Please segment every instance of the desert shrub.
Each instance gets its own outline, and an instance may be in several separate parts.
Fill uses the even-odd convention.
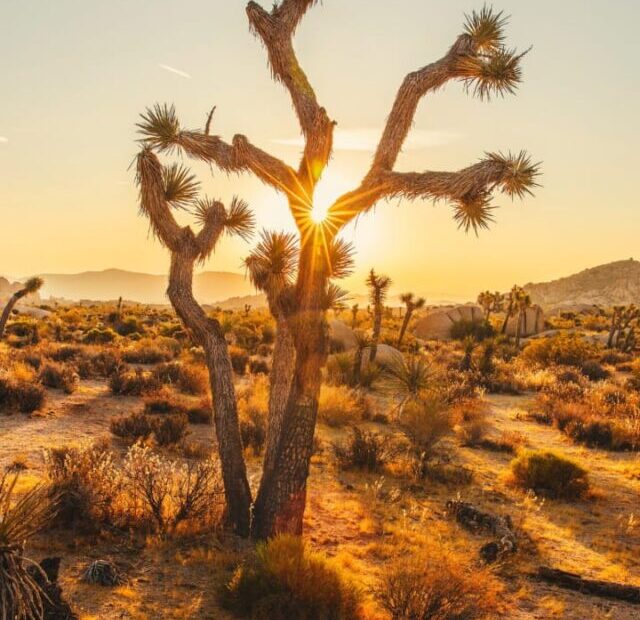
[[[111,420],[110,425],[111,432],[118,437],[131,441],[148,438],[153,435],[160,446],[172,445],[179,442],[186,436],[188,429],[188,416],[184,413],[172,414],[156,418],[141,412],[135,412],[129,415],[120,416]]]
[[[77,361],[76,363],[79,376],[83,379],[88,379],[96,377],[101,377],[105,378],[109,377],[117,371],[121,364],[120,357],[113,351],[101,349],[97,351],[85,351]]]
[[[301,620],[327,620],[332,619],[355,620],[360,617],[358,595],[354,587],[344,579],[338,570],[321,555],[309,549],[301,538],[288,535],[279,535],[264,543],[258,544],[254,555],[238,567],[231,579],[222,590],[220,594],[222,605],[240,617],[258,620],[286,620],[294,618]]]
[[[538,494],[559,499],[577,499],[585,496],[589,488],[589,484],[587,471],[575,462],[555,452],[542,450],[523,450],[511,463],[511,472],[514,483],[523,488],[532,490]]]
[[[233,369],[235,373],[243,376],[246,372],[247,365],[249,361],[249,356],[246,351],[239,347],[233,346],[229,348],[229,352]]]
[[[489,407],[487,403],[479,399],[472,399],[457,404],[452,408],[451,415],[456,424],[455,428],[456,434],[463,445],[470,446],[477,446],[484,440],[489,426],[488,418],[489,412]]]
[[[448,553],[443,550],[440,544],[432,544],[418,556],[399,560],[391,564],[384,572],[382,580],[376,591],[377,597],[383,607],[390,615],[393,620],[486,620],[498,617],[500,609],[499,598],[502,588],[499,582],[489,569],[471,565],[467,558],[460,554]]]
[[[16,373],[14,367],[13,371],[0,372],[0,410],[7,410],[5,411],[17,410],[23,413],[30,413],[41,408],[45,401],[46,396],[46,392],[42,386],[34,382],[32,375],[26,375],[20,372]]]
[[[273,326],[269,324],[265,324],[267,325],[263,325],[261,330],[262,338],[261,337],[262,344],[267,345],[273,344],[275,340],[275,330]]]
[[[163,534],[175,532],[180,525],[189,522],[199,529],[219,524],[222,515],[223,495],[220,473],[216,463],[209,459],[181,464],[164,458],[153,452],[147,447],[136,444],[129,449],[124,462],[123,475],[129,502],[128,511],[135,516],[135,522],[154,524],[156,530]]]
[[[264,446],[266,439],[269,396],[269,385],[266,377],[260,376],[255,379],[247,386],[238,392],[238,408],[242,441],[245,448],[251,448],[254,454],[260,454]]]
[[[269,374],[269,367],[268,363],[264,360],[258,359],[251,359],[249,363],[249,369],[250,373],[254,375],[258,374],[262,374],[266,375]]]
[[[160,383],[168,385],[174,385],[181,391],[188,394],[199,395],[207,393],[209,385],[209,378],[206,368],[199,366],[194,366],[174,361],[161,364],[154,370],[154,376]]]
[[[83,341],[88,344],[107,344],[113,342],[117,337],[116,332],[110,328],[92,328],[84,335]]]
[[[601,381],[608,378],[610,374],[600,363],[594,360],[586,360],[582,365],[580,369],[581,373],[585,376],[592,381]]]
[[[413,453],[418,458],[423,459],[430,455],[438,442],[451,430],[452,424],[451,416],[442,401],[435,397],[427,397],[417,400],[411,400],[405,404],[399,423],[400,428],[410,441]]]
[[[134,334],[140,334],[144,333],[144,327],[140,323],[136,317],[131,316],[123,319],[118,322],[115,329],[118,334],[125,337]]]
[[[327,383],[331,385],[353,385],[353,367],[354,365],[352,353],[337,353],[329,356],[326,366],[326,373]]]
[[[66,362],[77,359],[83,352],[83,348],[79,346],[69,345],[64,345],[56,348],[48,353],[48,357],[57,362]]]
[[[157,441],[160,446],[165,446],[177,444],[187,435],[189,420],[187,414],[181,413],[163,417],[153,421],[153,432]]]
[[[153,374],[138,369],[134,370],[129,370],[124,367],[120,367],[110,378],[109,385],[111,392],[116,395],[131,396],[140,396],[154,391],[159,388],[159,384],[156,378]]]
[[[77,389],[79,376],[72,367],[62,364],[54,362],[47,362],[41,367],[38,378],[41,383],[47,387],[54,389],[60,389],[69,395]]]
[[[378,471],[386,464],[393,452],[392,442],[389,436],[373,432],[365,431],[357,427],[352,427],[349,442],[345,446],[334,444],[333,450],[339,465],[343,469],[356,469],[374,472]]]
[[[549,338],[541,338],[530,341],[522,353],[522,357],[525,361],[546,366],[553,364],[573,366],[580,368],[591,358],[597,354],[596,348],[577,333],[561,333]]]
[[[48,449],[45,453],[45,471],[48,482],[49,496],[57,498],[57,508],[54,525],[66,528],[80,529],[86,531],[98,529],[99,524],[112,518],[113,499],[117,494],[121,484],[111,451],[102,442],[80,447]]]
[[[122,353],[123,360],[129,363],[146,364],[156,364],[169,361],[176,357],[180,352],[181,346],[179,342],[171,338],[160,338],[154,339],[146,338],[137,342]]]
[[[339,427],[348,424],[353,424],[362,420],[364,409],[362,401],[354,391],[344,386],[337,386],[323,385],[321,388],[318,409],[318,420],[321,422],[333,427]]]
[[[451,338],[462,341],[468,338],[472,338],[476,341],[481,341],[485,339],[490,338],[494,335],[494,330],[489,322],[482,320],[461,320],[456,322],[451,326],[450,333]]]

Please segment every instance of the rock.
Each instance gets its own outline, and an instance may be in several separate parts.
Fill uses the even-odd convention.
[[[426,340],[447,340],[451,339],[451,330],[452,326],[461,321],[481,321],[484,317],[483,311],[478,305],[460,305],[450,307],[436,308],[430,311],[425,315],[416,321],[413,332],[416,337]]]
[[[402,354],[398,349],[386,344],[378,344],[375,362],[381,366],[388,365],[394,362],[402,362],[403,358]],[[363,351],[363,368],[369,363],[370,347],[366,347]]]
[[[535,305],[526,309],[521,330],[521,337],[525,338],[539,333],[545,330],[545,324],[544,313],[540,307]],[[518,319],[518,315],[511,317],[508,322],[506,331],[507,335],[515,336]]]
[[[18,307],[18,314],[24,316],[29,316],[38,319],[43,319],[49,317],[51,314],[51,312],[40,308],[27,306],[28,307]]]
[[[357,346],[357,342],[356,337],[353,331],[347,324],[339,320],[335,319],[330,321],[329,322],[329,331],[332,349],[342,351],[347,351],[355,349]]]

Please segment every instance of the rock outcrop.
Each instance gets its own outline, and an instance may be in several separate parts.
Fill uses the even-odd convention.
[[[520,335],[524,338],[535,335],[545,330],[545,325],[544,312],[539,306],[535,305],[526,309],[523,318]],[[511,336],[515,336],[517,327],[517,324],[520,317],[517,315],[510,318],[507,324],[506,334]]]
[[[471,305],[464,305],[436,308],[428,312],[416,321],[413,331],[414,335],[420,339],[429,340],[435,339],[442,340],[446,340],[451,338],[451,330],[452,326],[461,321],[481,321],[485,318],[481,306]]]

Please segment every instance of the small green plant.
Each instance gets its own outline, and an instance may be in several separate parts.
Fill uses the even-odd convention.
[[[542,450],[523,450],[511,463],[511,471],[514,481],[517,485],[535,492],[539,494],[558,499],[578,499],[584,497],[589,489],[589,484],[587,471],[575,462],[555,452]]]

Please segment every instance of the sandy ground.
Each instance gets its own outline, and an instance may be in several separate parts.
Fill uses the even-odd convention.
[[[444,507],[447,499],[457,496],[491,512],[511,515],[523,534],[523,551],[497,570],[505,579],[513,606],[507,617],[517,619],[565,618],[574,620],[606,618],[617,620],[640,619],[640,607],[572,593],[542,584],[528,576],[542,563],[589,576],[640,584],[640,479],[629,474],[640,463],[635,455],[603,452],[574,446],[557,430],[528,421],[524,414],[532,397],[491,396],[493,434],[498,435],[504,430],[522,432],[531,448],[551,448],[567,454],[589,468],[594,498],[575,503],[543,501],[528,497],[506,484],[505,478],[512,455],[455,446],[453,440],[446,445],[458,462],[474,471],[473,483],[454,488],[434,483],[410,488],[405,480],[388,473],[384,476],[337,472],[328,452],[313,459],[306,524],[307,536],[314,546],[335,557],[367,592],[384,569],[383,547],[393,545],[395,535],[411,540],[429,534],[464,545],[473,557],[488,538],[467,533],[446,518]],[[215,604],[218,575],[236,560],[228,542],[210,538],[186,543],[111,539],[106,534],[92,545],[67,533],[39,537],[29,549],[35,558],[58,554],[64,556],[61,582],[67,597],[83,619],[119,619],[228,618]],[[27,459],[31,467],[26,476],[40,477],[42,469],[42,450],[48,447],[77,444],[108,434],[109,419],[141,407],[141,399],[112,397],[103,382],[83,382],[79,390],[70,396],[52,392],[43,411],[36,416],[0,415],[0,467],[19,457]],[[91,560],[107,557],[117,562],[129,579],[127,586],[111,589],[82,585],[78,578]],[[344,431],[320,429],[325,446],[344,437]],[[192,427],[192,436],[201,441],[211,441],[212,427]],[[259,470],[258,460],[250,461],[251,484],[257,484]]]

